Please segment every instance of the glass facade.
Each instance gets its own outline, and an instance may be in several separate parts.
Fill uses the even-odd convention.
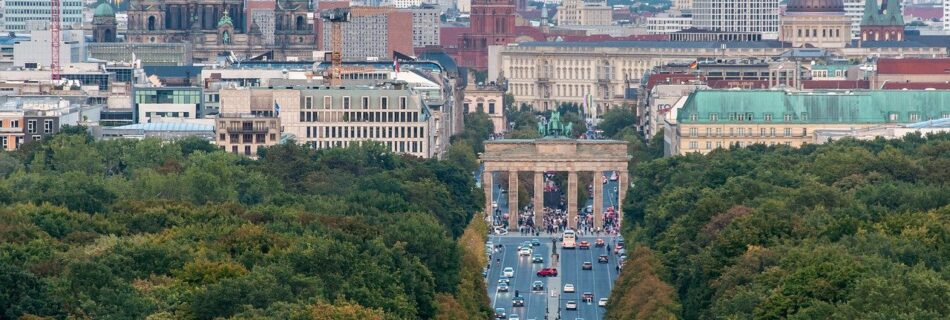
[[[201,91],[197,89],[185,88],[183,89],[143,89],[135,91],[135,103],[137,104],[141,103],[178,104],[199,104],[201,101]]]
[[[100,91],[109,91],[110,87],[110,75],[106,73],[101,74],[63,74],[62,77],[64,79],[73,80],[77,80],[84,86],[94,85],[98,86]]]

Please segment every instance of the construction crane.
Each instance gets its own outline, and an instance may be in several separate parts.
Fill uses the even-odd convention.
[[[323,11],[320,16],[322,20],[329,23],[331,28],[331,49],[330,56],[331,66],[329,71],[326,75],[331,86],[340,86],[344,74],[365,72],[372,71],[372,68],[362,67],[354,67],[344,68],[342,65],[342,52],[343,46],[342,23],[346,22],[350,22],[352,18],[378,14],[382,14],[392,11],[388,8],[366,7],[353,7],[351,8],[336,8]]]
[[[51,44],[51,80],[61,80],[60,69],[60,12],[61,8],[60,4],[60,0],[51,0],[51,17],[50,26],[51,36],[50,40]]]

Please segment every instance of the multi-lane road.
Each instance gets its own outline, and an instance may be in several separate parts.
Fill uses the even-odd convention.
[[[493,255],[490,269],[486,279],[493,310],[497,308],[504,308],[507,314],[516,313],[522,320],[531,319],[543,320],[547,314],[549,319],[555,319],[559,311],[561,319],[577,319],[594,320],[603,318],[604,308],[597,305],[598,299],[608,297],[617,276],[617,256],[610,253],[606,247],[602,248],[593,246],[596,236],[579,237],[578,241],[586,240],[592,244],[589,250],[574,249],[564,250],[560,248],[560,241],[553,245],[551,236],[538,237],[541,245],[533,247],[533,254],[540,254],[544,259],[544,263],[532,263],[530,256],[519,256],[517,246],[525,241],[529,241],[535,237],[507,235],[490,237],[493,245],[502,244]],[[502,270],[507,267],[514,268],[514,276],[510,280],[510,288],[508,292],[497,292],[498,280],[502,278]],[[559,274],[555,277],[540,277],[535,275],[541,268],[557,267]],[[516,291],[525,301],[524,307],[513,307],[512,300],[515,296]],[[532,290],[532,283],[540,280],[544,286],[544,291],[538,292]],[[602,254],[609,255],[609,263],[598,263],[597,257]],[[572,293],[564,293],[563,289],[566,284],[573,284],[576,290]],[[582,296],[586,292],[593,293],[593,300],[588,303],[583,301]],[[567,301],[577,302],[577,310],[566,310]],[[592,262],[593,270],[582,270],[583,262]],[[601,237],[609,245],[617,241],[612,237]],[[555,262],[551,254],[556,251],[559,255],[559,261]]]

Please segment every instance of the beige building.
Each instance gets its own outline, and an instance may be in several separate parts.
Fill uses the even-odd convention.
[[[804,144],[819,142],[816,130],[849,131],[891,125],[913,123],[950,117],[950,91],[924,90],[813,91],[795,92],[771,90],[707,90],[691,93],[681,108],[675,109],[673,117],[667,120],[664,127],[665,155],[680,155],[693,152],[707,153],[718,148],[741,147],[755,144],[800,146]]]
[[[819,48],[843,48],[850,44],[852,36],[851,19],[846,15],[843,2],[839,0],[790,0],[786,10],[781,19],[780,34],[780,40],[789,43],[794,47],[805,47],[806,45]]]
[[[224,151],[256,158],[258,153],[262,148],[279,143],[281,135],[280,128],[280,123],[278,117],[271,117],[257,116],[249,114],[220,114],[215,121],[216,144]]]
[[[494,133],[501,133],[507,131],[507,123],[504,114],[504,89],[494,86],[475,86],[477,87],[465,89],[465,96],[463,104],[463,112],[468,113],[483,112],[487,114],[494,126]]]
[[[12,151],[18,149],[23,141],[24,133],[24,114],[23,110],[11,109],[0,110],[0,150]]]
[[[606,1],[565,0],[563,0],[559,6],[556,15],[556,21],[559,26],[587,26],[612,25],[612,8],[608,6]]]

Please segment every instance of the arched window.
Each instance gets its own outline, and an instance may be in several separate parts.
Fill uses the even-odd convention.
[[[149,16],[148,20],[147,21],[147,30],[152,31],[156,30],[155,29],[156,18],[153,16]]]
[[[113,31],[110,29],[105,29],[103,33],[103,39],[101,39],[101,42],[113,42],[114,40],[113,35]]]

